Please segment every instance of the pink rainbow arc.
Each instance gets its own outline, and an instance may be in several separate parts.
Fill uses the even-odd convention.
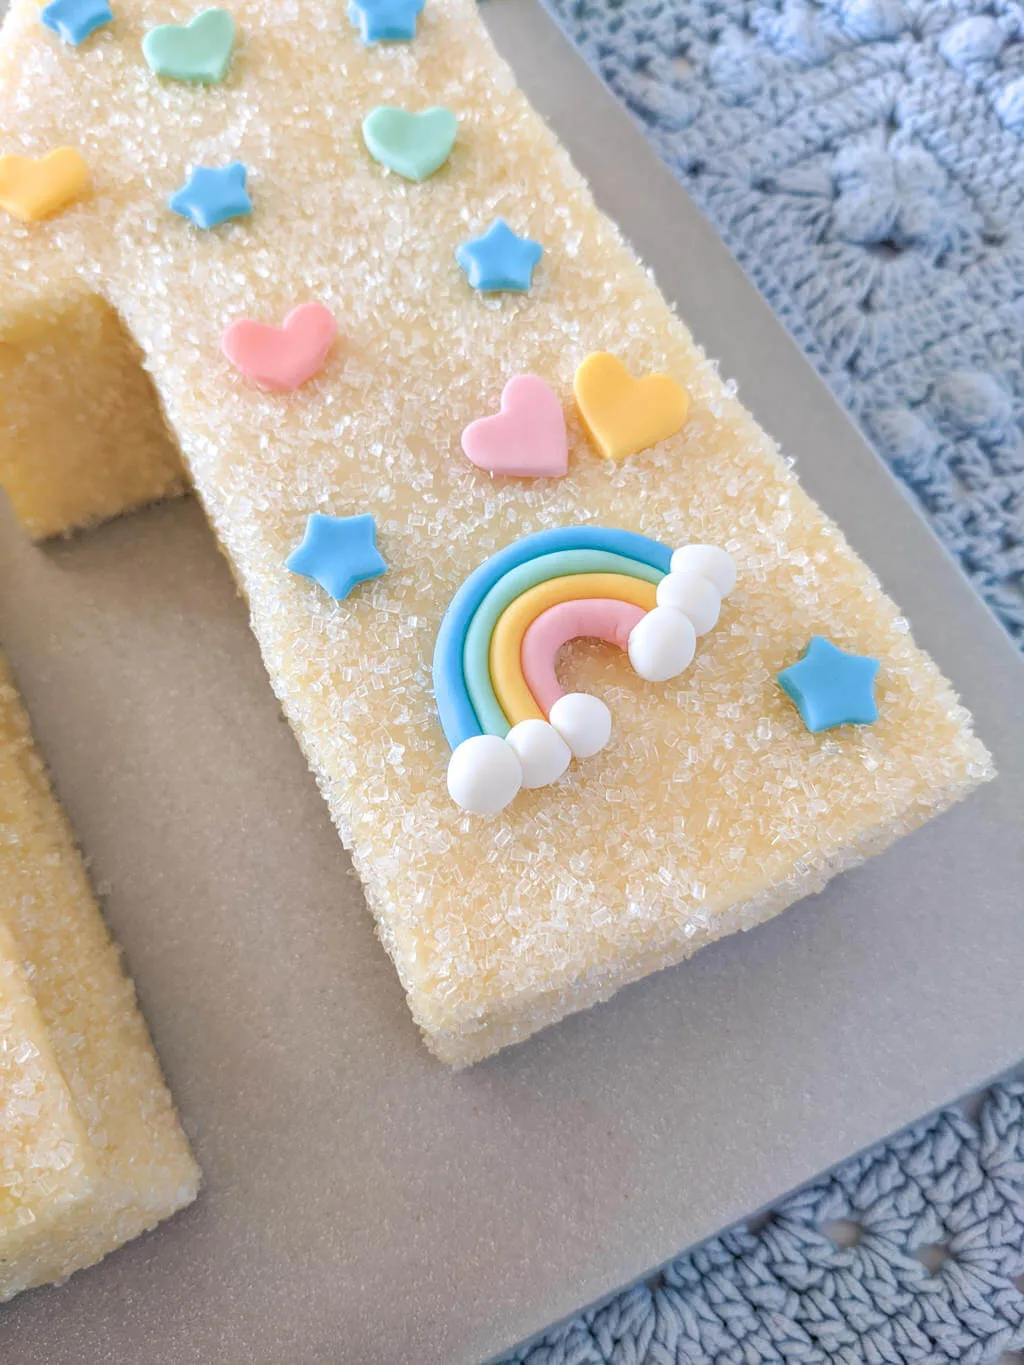
[[[559,649],[573,639],[592,638],[604,641],[626,651],[630,634],[645,614],[643,609],[627,602],[603,598],[586,598],[558,603],[541,613],[530,625],[523,636],[521,662],[523,676],[538,706],[548,716],[553,705],[566,694],[557,678],[555,663]]]

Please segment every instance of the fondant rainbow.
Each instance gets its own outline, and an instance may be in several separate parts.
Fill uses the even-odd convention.
[[[558,681],[554,663],[560,646],[582,635],[607,640],[626,651],[637,674],[651,681],[664,681],[683,671],[692,658],[697,636],[715,625],[722,599],[734,585],[735,571],[728,553],[713,546],[688,546],[675,552],[648,537],[622,530],[584,526],[547,530],[523,538],[491,557],[468,577],[453,598],[438,633],[433,662],[434,690],[441,724],[453,752],[448,771],[449,790],[459,806],[474,813],[491,814],[505,807],[522,786],[542,786],[559,778],[573,757],[587,757],[605,746],[611,731],[611,717],[601,700],[581,693],[565,694]]]

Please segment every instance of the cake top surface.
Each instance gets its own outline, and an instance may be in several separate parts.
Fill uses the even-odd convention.
[[[487,43],[470,0],[437,0],[423,12],[415,43],[367,48],[341,23],[334,0],[234,3],[235,53],[225,79],[209,86],[157,79],[142,58],[142,39],[155,24],[191,18],[191,6],[133,0],[82,49],[70,49],[42,30],[34,3],[15,3],[0,46],[0,124],[5,149],[35,155],[72,140],[90,166],[90,193],[45,224],[3,224],[0,279],[8,313],[72,275],[109,297],[140,346],[212,523],[235,568],[279,696],[316,771],[422,1023],[457,1026],[491,1004],[557,988],[584,963],[598,970],[638,944],[655,954],[663,936],[703,932],[716,915],[850,851],[879,826],[912,827],[950,790],[988,770],[950,688],[912,642],[905,622],[672,314]],[[527,794],[491,823],[464,818],[443,793],[447,752],[430,693],[429,658],[440,620],[459,583],[485,558],[527,532],[578,523],[627,527],[672,547],[696,540],[726,547],[740,570],[736,589],[690,670],[674,685],[651,688],[599,647],[574,646],[565,664],[579,690],[599,692],[615,714],[616,740],[555,792]],[[592,350],[612,350],[637,374],[666,370],[689,392],[691,413],[680,434],[617,465],[600,460],[571,416],[569,474],[556,481],[492,480],[461,457],[458,437],[467,423],[494,407],[509,375],[535,372],[568,402],[576,366]],[[293,395],[259,393],[223,362],[217,343],[223,328],[240,317],[276,321],[311,298],[332,310],[341,336],[320,377]],[[832,736],[810,735],[774,679],[818,635],[880,661],[877,725]],[[284,568],[310,513],[355,514],[373,511],[389,572],[340,605]],[[402,181],[368,156],[359,121],[378,105],[450,108],[459,130],[448,164],[423,185]],[[530,293],[486,297],[468,288],[454,251],[500,216],[546,252]],[[167,201],[196,166],[245,165],[253,213],[207,233],[168,211]]]

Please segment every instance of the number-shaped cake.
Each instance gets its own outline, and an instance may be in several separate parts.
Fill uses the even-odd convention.
[[[915,644],[895,606],[688,335],[491,47],[470,0],[383,5],[375,0],[240,0],[206,12],[185,0],[14,0],[0,46],[0,480],[31,535],[56,535],[191,484],[245,594],[273,687],[319,782],[429,1046],[448,1063],[470,1063],[733,930],[753,926],[951,804],[991,771],[949,684]]]

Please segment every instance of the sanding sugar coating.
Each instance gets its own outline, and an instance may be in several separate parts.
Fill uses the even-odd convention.
[[[120,0],[117,22],[75,51],[42,30],[34,0],[15,0],[0,51],[0,143],[34,154],[75,137],[93,172],[91,195],[43,225],[2,224],[0,247],[0,418],[23,436],[0,466],[26,520],[55,530],[49,492],[25,470],[61,456],[73,427],[77,460],[62,484],[65,525],[77,492],[85,520],[110,503],[109,461],[124,455],[91,439],[95,415],[125,374],[63,344],[74,329],[61,302],[69,275],[104,293],[134,336],[213,525],[245,593],[272,682],[322,788],[429,1045],[448,1062],[468,1063],[729,932],[758,923],[950,804],[991,772],[950,687],[912,641],[904,620],[675,318],[491,47],[471,0],[431,0],[410,44],[364,46],[333,0],[236,0],[237,46],[226,81],[210,88],[156,80],[142,65],[138,48],[146,28],[192,12],[184,0]],[[615,720],[610,743],[551,787],[525,791],[487,822],[459,814],[445,788],[448,754],[430,691],[430,655],[439,623],[458,585],[487,557],[534,530],[581,523],[625,527],[674,547],[697,541],[724,547],[739,568],[737,586],[685,674],[669,684],[647,684],[608,646],[572,645],[571,687],[606,702]],[[610,465],[588,443],[572,405],[573,373],[588,353],[608,350],[635,376],[669,373],[690,396],[685,426],[662,443]],[[553,387],[569,417],[569,473],[557,480],[493,480],[460,454],[460,435],[516,374],[537,374]],[[320,374],[294,395],[259,393],[219,357],[218,337],[236,317],[280,319],[300,300],[320,300],[339,321],[339,339]],[[816,633],[880,661],[877,725],[812,736],[774,679]],[[340,605],[283,567],[311,512],[374,514],[390,571]],[[378,106],[452,109],[459,131],[448,162],[424,183],[409,183],[371,160],[360,135],[361,119]],[[500,216],[545,248],[544,263],[528,293],[483,296],[468,286],[454,249]],[[165,210],[166,198],[195,163],[222,165],[238,158],[251,169],[255,214],[205,234]],[[54,368],[74,376],[75,411],[54,409]],[[37,395],[53,439],[32,443]],[[168,483],[155,457],[153,491]],[[4,379],[19,364],[16,392]]]
[[[176,1117],[129,983],[93,899],[78,855],[31,742],[26,721],[0,659],[0,1300],[88,1265],[190,1202],[197,1193],[199,1175]]]

